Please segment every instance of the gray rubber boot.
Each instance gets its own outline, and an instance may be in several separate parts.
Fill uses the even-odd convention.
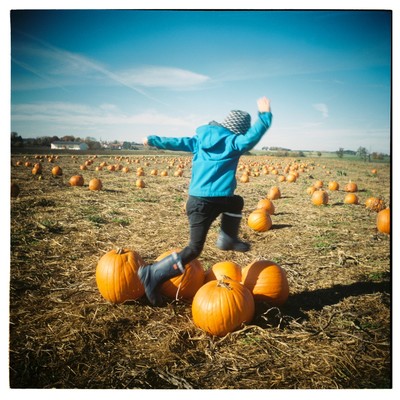
[[[138,272],[138,276],[144,287],[146,296],[151,304],[155,306],[160,304],[162,299],[159,290],[159,286],[164,282],[171,278],[175,277],[184,273],[185,268],[179,255],[175,252],[170,255],[157,262],[157,263],[139,268]]]
[[[221,220],[221,229],[217,240],[216,245],[220,250],[231,250],[241,252],[246,252],[250,250],[250,244],[249,244],[238,239],[238,234],[240,226],[241,220],[241,215],[239,214],[223,213]]]

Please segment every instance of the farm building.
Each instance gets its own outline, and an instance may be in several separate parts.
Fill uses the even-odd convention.
[[[51,144],[51,149],[62,150],[88,150],[88,148],[89,148],[87,144],[82,142],[74,142],[60,141],[56,141],[52,143]]]

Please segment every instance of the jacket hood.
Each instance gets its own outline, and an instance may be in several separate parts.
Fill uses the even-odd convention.
[[[210,151],[210,150],[220,153],[224,151],[226,147],[226,141],[227,137],[234,136],[235,134],[226,128],[220,125],[204,125],[197,128],[196,132],[198,139],[199,145],[202,149]]]

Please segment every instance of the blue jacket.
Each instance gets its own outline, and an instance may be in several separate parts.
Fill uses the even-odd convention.
[[[252,149],[260,140],[271,124],[272,115],[269,111],[265,113],[259,113],[259,117],[250,129],[244,134],[236,134],[227,129],[222,126],[216,125],[204,125],[197,128],[195,136],[191,137],[174,138],[154,136],[148,136],[148,144],[161,149],[193,152],[192,169],[192,175],[189,190],[189,195],[200,197],[210,197],[233,196],[237,184],[236,179],[236,171],[240,156],[244,153]]]

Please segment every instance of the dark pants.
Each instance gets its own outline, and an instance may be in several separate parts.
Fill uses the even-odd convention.
[[[228,197],[199,197],[189,196],[186,206],[186,211],[190,225],[190,242],[179,254],[182,260],[183,265],[185,265],[200,255],[203,249],[207,234],[211,225],[221,213],[229,213],[236,217],[240,217],[244,204],[243,197],[236,195]]]

